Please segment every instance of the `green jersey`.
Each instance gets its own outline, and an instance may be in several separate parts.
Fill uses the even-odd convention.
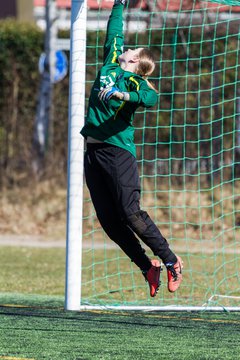
[[[86,138],[89,136],[101,141],[126,149],[136,156],[136,150],[134,142],[134,131],[133,120],[136,109],[140,106],[148,108],[154,106],[157,101],[157,96],[156,91],[149,87],[146,81],[140,76],[134,73],[121,69],[118,62],[118,56],[122,54],[124,41],[123,32],[123,23],[122,18],[124,5],[114,5],[109,19],[106,38],[104,46],[104,58],[103,65],[98,74],[91,91],[85,126],[81,129],[81,134]],[[106,103],[98,98],[99,91],[105,88],[114,86],[123,92],[128,92],[130,97],[128,102],[116,99],[111,99]]]

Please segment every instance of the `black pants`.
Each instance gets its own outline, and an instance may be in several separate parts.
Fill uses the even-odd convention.
[[[169,262],[175,263],[177,259],[173,252],[169,248],[168,243],[146,212],[141,210],[140,205],[140,182],[136,159],[131,153],[118,147],[107,144],[87,144],[87,150],[85,154],[84,164],[86,181],[98,219],[105,232],[128,256],[142,271],[147,270],[151,267],[151,263],[140,243],[136,235],[151,249],[154,254],[160,257],[165,264]]]

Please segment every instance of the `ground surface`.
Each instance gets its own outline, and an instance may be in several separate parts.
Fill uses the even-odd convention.
[[[134,358],[138,360],[154,359],[165,360],[206,360],[230,360],[239,359],[240,313],[176,313],[172,312],[168,313],[155,312],[149,313],[110,311],[97,311],[67,312],[63,310],[63,299],[59,297],[29,296],[6,294],[0,294],[0,359],[13,360],[92,360],[125,360]]]

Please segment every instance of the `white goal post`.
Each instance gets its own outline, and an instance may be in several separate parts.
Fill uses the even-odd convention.
[[[85,83],[86,43],[86,24],[87,0],[72,0],[71,15],[70,75],[69,104],[68,146],[68,182],[67,205],[67,223],[66,264],[66,274],[65,307],[66,310],[80,310],[81,288],[81,272],[82,250],[82,215],[83,193],[83,164],[84,142],[83,138],[79,133],[84,123],[85,103]]]

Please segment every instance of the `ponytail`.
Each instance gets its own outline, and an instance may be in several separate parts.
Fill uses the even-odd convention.
[[[143,76],[142,75],[143,79],[147,82],[147,84],[149,87],[157,92],[158,92],[158,91],[153,83],[148,80],[147,77]]]
[[[153,84],[154,83],[149,82],[148,77],[148,76],[152,74],[155,68],[155,64],[154,59],[150,50],[146,48],[142,48],[144,49],[141,49],[138,55],[139,57],[139,62],[137,68],[135,72],[143,78],[147,83],[149,87],[157,92],[157,90]]]

